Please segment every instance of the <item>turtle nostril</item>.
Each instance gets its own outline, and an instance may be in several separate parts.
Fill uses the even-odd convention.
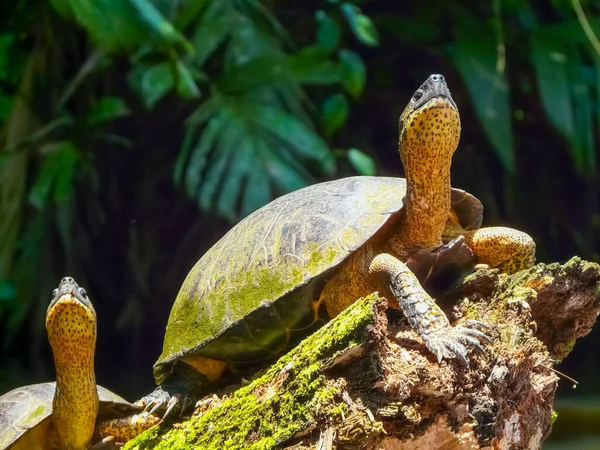
[[[68,284],[73,282],[74,281],[72,277],[64,277],[62,281],[62,283]]]
[[[436,82],[440,82],[444,80],[444,77],[440,74],[434,74],[430,77],[432,81]]]

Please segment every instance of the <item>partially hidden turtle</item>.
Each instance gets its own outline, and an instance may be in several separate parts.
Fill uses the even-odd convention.
[[[25,386],[14,389],[0,397],[0,449],[27,450],[65,449],[74,450],[86,450],[90,448],[106,448],[111,441],[125,442],[160,420],[157,416],[148,416],[116,394],[95,384],[94,357],[96,338],[96,313],[85,291],[70,277],[64,277],[55,292],[46,314],[46,328],[53,353],[56,372],[56,381]],[[98,443],[92,447],[92,440]]]
[[[489,341],[480,322],[465,321],[453,327],[443,312],[405,263],[411,256],[455,239],[463,240],[475,254],[478,262],[511,273],[533,266],[535,258],[535,242],[524,232],[502,227],[481,228],[482,204],[469,193],[451,188],[450,177],[451,158],[459,142],[461,127],[458,109],[442,75],[433,74],[414,93],[400,118],[399,152],[407,178],[353,177],[313,185],[280,197],[242,220],[200,258],[185,279],[170,313],[162,352],[153,369],[158,388],[135,403],[165,416],[175,411],[180,413],[195,399],[206,394],[228,367],[266,359],[281,354],[296,333],[303,334],[324,306],[329,317],[334,317],[359,298],[376,291],[385,296],[390,307],[402,310],[410,324],[440,363],[443,358],[458,358],[467,364],[468,349]]]

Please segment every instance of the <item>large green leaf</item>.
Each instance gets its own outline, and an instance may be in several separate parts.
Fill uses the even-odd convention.
[[[571,147],[572,156],[577,168],[584,173],[594,173],[596,166],[596,159],[594,143],[594,113],[592,101],[592,87],[594,83],[589,84],[584,74],[584,65],[582,60],[578,53],[573,53],[572,64],[569,68],[575,117],[575,137]]]
[[[288,146],[299,157],[317,163],[323,173],[331,175],[335,169],[331,153],[326,143],[312,130],[292,116],[278,109],[273,107],[250,103],[245,103],[239,106],[242,113],[248,117],[249,121],[257,127],[261,127],[264,131],[272,133],[277,139]]]
[[[193,62],[199,67],[203,66],[207,59],[221,44],[233,30],[233,26],[235,18],[235,14],[231,7],[230,2],[222,1],[212,1],[196,25],[194,33],[191,41],[194,49]]]
[[[281,83],[286,84],[292,82],[300,84],[322,84],[327,85],[336,83],[340,81],[340,72],[338,66],[329,59],[327,52],[315,46],[305,48],[293,55],[289,56],[281,53],[271,54],[254,58],[230,70],[218,80],[219,89],[225,92],[232,93],[246,92],[261,86],[267,86]]]
[[[568,69],[570,48],[562,41],[553,40],[533,35],[531,41],[531,56],[537,79],[541,99],[546,113],[551,123],[572,143],[574,136],[574,121],[571,97],[571,88],[568,76]]]
[[[455,66],[465,81],[477,115],[504,169],[510,173],[515,173],[514,145],[509,94],[509,88],[505,72],[497,68],[498,53],[495,30],[491,25],[483,25],[470,21],[459,29],[457,39],[450,45],[450,53]]]
[[[192,48],[187,41],[155,7],[149,0],[123,0],[119,1],[105,0],[69,0],[77,21],[83,26],[98,45],[111,51],[126,49],[134,49],[149,45],[179,51],[188,51]]]
[[[281,193],[300,188],[309,183],[311,178],[304,166],[310,165],[324,173],[331,174],[335,168],[333,157],[324,141],[310,128],[297,118],[274,106],[256,102],[252,97],[226,97],[220,96],[211,99],[208,107],[204,105],[188,119],[188,133],[203,123],[207,123],[195,144],[190,144],[193,134],[189,134],[181,151],[190,155],[181,157],[181,164],[178,169],[184,175],[186,191],[205,210],[216,208],[219,214],[233,220],[241,213],[245,214],[268,202],[271,197],[271,185]]]

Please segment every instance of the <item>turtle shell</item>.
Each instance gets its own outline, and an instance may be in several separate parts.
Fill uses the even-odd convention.
[[[406,192],[406,180],[401,178],[379,177],[352,177],[313,185],[280,197],[243,219],[201,257],[185,279],[171,311],[166,331],[162,353],[154,367],[155,379],[159,385],[171,371],[171,365],[183,356],[194,355],[236,363],[252,362],[280,353],[294,333],[303,329],[314,322],[313,302],[339,265],[379,230],[392,217],[401,212]],[[483,209],[479,200],[464,191],[453,189],[452,198],[460,224],[467,230],[480,227]]]
[[[50,418],[52,411],[52,403],[56,387],[55,381],[19,387],[0,396],[0,450],[4,450],[17,443],[13,448],[20,448],[27,449],[34,448],[43,450],[49,446],[49,434],[52,424]],[[121,397],[101,386],[97,386],[100,403],[99,417],[119,417],[137,409]]]

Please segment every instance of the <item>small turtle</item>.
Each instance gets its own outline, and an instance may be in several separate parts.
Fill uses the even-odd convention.
[[[479,322],[469,321],[453,326],[405,263],[414,255],[437,248],[453,239],[463,240],[475,254],[478,262],[511,273],[532,266],[535,258],[535,243],[526,233],[503,227],[480,228],[482,214],[481,202],[463,191],[451,189],[450,178],[451,159],[459,141],[461,128],[458,110],[442,75],[430,76],[414,94],[400,118],[399,150],[407,179],[379,177],[354,177],[318,184],[284,195],[245,218],[212,247],[194,266],[183,283],[170,314],[162,352],[154,367],[155,379],[159,387],[135,404],[169,415],[175,407],[185,409],[193,400],[206,393],[229,366],[270,358],[284,351],[295,335],[304,335],[323,304],[329,317],[334,317],[356,300],[375,291],[385,296],[390,307],[402,310],[413,328],[440,362],[444,358],[458,358],[466,364],[468,349],[488,340]]]
[[[65,277],[55,291],[46,316],[46,328],[53,353],[56,371],[56,382],[41,383],[17,388],[0,397],[0,449],[62,449],[85,450],[90,449],[95,429],[98,443],[92,448],[102,448],[114,439],[120,442],[125,442],[160,420],[156,417],[140,413],[139,409],[112,392],[95,384],[94,357],[96,338],[96,313],[85,291],[71,277]]]

